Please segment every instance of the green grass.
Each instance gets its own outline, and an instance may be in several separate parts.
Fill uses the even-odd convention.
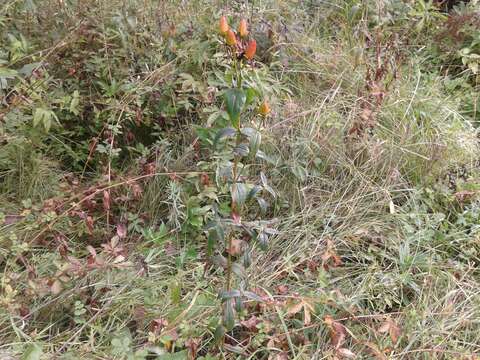
[[[6,68],[38,67],[36,72],[7,79],[9,85],[1,92],[0,127],[0,359],[183,359],[189,354],[203,359],[347,359],[351,352],[361,359],[474,359],[479,356],[480,280],[480,219],[477,116],[473,109],[479,77],[463,66],[454,47],[450,51],[440,37],[446,21],[432,9],[425,13],[425,27],[418,32],[422,17],[407,3],[361,0],[321,2],[269,1],[232,2],[198,1],[91,1],[80,2],[8,1],[1,8],[0,82]],[[271,206],[263,219],[276,229],[265,252],[255,246],[250,266],[235,284],[262,297],[245,300],[234,329],[219,342],[214,332],[223,314],[218,296],[226,277],[220,256],[208,258],[205,226],[212,217],[211,203],[221,204],[228,194],[216,176],[223,154],[212,150],[210,133],[221,126],[223,106],[220,94],[227,86],[229,67],[216,28],[218,18],[225,13],[236,19],[244,13],[258,42],[256,72],[246,83],[256,85],[274,108],[267,121],[257,122],[252,111],[245,116],[262,131],[262,150],[268,157],[253,160],[244,173],[263,172],[277,196],[265,196]],[[36,108],[51,108],[60,121],[45,132],[44,124],[32,125]],[[477,2],[473,1],[460,12],[480,12]],[[371,125],[355,134],[354,130],[368,116]],[[110,209],[105,211],[104,190],[110,191]],[[438,43],[440,55],[432,61],[434,44]],[[469,28],[472,37],[480,35],[479,28]],[[72,103],[75,91],[79,91],[79,104]],[[464,85],[451,87],[452,78]]]

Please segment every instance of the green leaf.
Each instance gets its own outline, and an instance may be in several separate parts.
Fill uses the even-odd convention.
[[[268,236],[265,232],[261,232],[258,236],[257,239],[261,249],[264,250],[266,250],[268,245]]]
[[[240,313],[243,309],[244,308],[242,300],[240,297],[235,297],[234,301],[235,303],[235,311],[238,313]]]
[[[248,200],[254,198],[262,189],[262,187],[257,185],[254,185],[250,190],[247,197]]]
[[[220,130],[219,131],[216,135],[214,141],[214,145],[216,148],[217,142],[226,137],[230,137],[234,136],[237,132],[234,128],[228,127],[229,128],[224,128]]]
[[[230,300],[226,301],[224,305],[223,324],[225,327],[227,331],[231,331],[235,325],[235,319],[233,305],[231,298]]]
[[[238,290],[232,290],[226,291],[227,290],[220,292],[218,296],[221,301],[223,302],[229,299],[230,299],[241,296],[241,292]]]
[[[223,242],[224,240],[224,231],[223,227],[219,224],[217,223],[218,224],[209,229],[208,235],[207,248],[207,256],[212,256],[214,251],[215,245],[216,243]]]
[[[243,295],[247,298],[253,300],[262,302],[264,301],[261,296],[260,296],[253,292],[247,291],[245,291]]]
[[[254,158],[259,149],[261,144],[261,134],[258,132],[257,132],[252,136],[250,137],[250,141],[249,145],[250,149],[250,152]]]
[[[238,144],[233,150],[234,155],[240,157],[244,157],[248,155],[250,151],[249,147],[245,144]]]
[[[259,95],[258,91],[253,88],[248,88],[246,91],[246,104],[244,105],[248,106],[248,105],[252,104],[256,97],[260,96]]]
[[[188,355],[187,350],[182,350],[182,351],[174,353],[163,354],[157,357],[158,360],[184,360],[188,358]]]
[[[38,360],[40,359],[43,352],[41,346],[36,343],[32,343],[23,354],[21,358],[21,360]]]
[[[236,262],[232,264],[232,272],[239,277],[239,278],[244,279],[246,278],[246,274],[245,269],[242,264]]]
[[[258,202],[261,212],[262,215],[265,215],[268,208],[268,203],[263,198],[259,197],[258,196],[257,201]]]
[[[0,67],[0,77],[7,78],[13,78],[18,74],[15,70],[4,67]]]
[[[230,89],[225,93],[225,97],[227,109],[228,114],[233,126],[238,129],[240,124],[240,115],[246,102],[246,96],[245,92],[239,89]]]
[[[244,204],[248,194],[248,188],[246,184],[242,183],[235,183],[237,184],[232,184],[231,189],[232,202],[238,206],[239,207],[240,207]]]
[[[216,327],[214,335],[214,339],[215,343],[219,343],[223,340],[226,330],[224,326],[220,324]]]
[[[260,175],[262,183],[264,189],[269,192],[272,196],[272,197],[276,198],[276,194],[274,190],[268,185],[267,179],[264,173],[262,172],[261,171]]]

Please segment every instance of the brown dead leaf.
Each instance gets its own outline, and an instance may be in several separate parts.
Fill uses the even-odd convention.
[[[161,330],[167,326],[169,325],[168,320],[167,320],[163,318],[156,318],[158,319],[153,319],[150,324],[150,331],[156,334],[160,333]]]
[[[127,228],[126,224],[122,223],[119,223],[116,230],[118,237],[121,239],[125,238],[127,234]]]
[[[56,279],[57,280],[54,280],[50,287],[50,291],[51,291],[53,295],[56,295],[60,294],[63,289],[63,288],[62,284],[60,280]]]
[[[323,269],[324,268],[327,272],[328,271],[330,263],[333,267],[337,267],[341,265],[342,265],[342,263],[341,259],[337,254],[335,250],[335,247],[332,240],[331,239],[327,239],[327,244],[325,252],[323,253],[321,257]]]
[[[103,207],[105,211],[109,211],[110,209],[110,195],[109,191],[105,190],[103,193]]]
[[[339,349],[343,344],[345,341],[347,332],[346,331],[345,326],[340,323],[336,321],[329,315],[327,315],[324,320],[325,324],[326,324],[330,331],[330,336],[331,344],[335,349]]]
[[[258,330],[256,326],[261,322],[255,315],[252,315],[248,320],[244,320],[240,322],[242,326],[243,326],[250,331],[256,331]]]
[[[388,333],[391,339],[393,344],[396,344],[398,340],[401,335],[401,330],[394,320],[390,318],[388,318],[380,327],[378,330],[379,333]]]
[[[241,254],[243,252],[243,248],[244,244],[243,240],[239,239],[232,239],[230,248],[228,249],[227,250],[228,253],[233,256],[237,256]]]
[[[288,353],[284,351],[281,352],[276,354],[273,354],[269,355],[268,360],[288,360],[289,358]]]
[[[356,355],[350,350],[346,348],[339,348],[338,350],[337,348],[336,354],[343,358],[348,359],[355,359],[356,357]]]
[[[454,194],[457,201],[461,204],[462,204],[469,201],[473,198],[476,193],[477,192],[473,191],[464,190],[462,191],[457,192]]]
[[[14,224],[22,220],[23,220],[24,216],[20,215],[5,215],[4,220],[4,225],[9,225]]]
[[[189,339],[185,341],[185,346],[188,350],[189,359],[193,360],[197,358],[197,353],[199,344],[199,340],[197,339]]]
[[[292,316],[298,313],[303,310],[304,318],[304,325],[306,326],[310,324],[311,322],[311,314],[314,310],[313,306],[310,303],[307,299],[302,298],[298,303],[293,305],[288,308],[287,314],[288,316]]]
[[[94,225],[94,221],[92,217],[91,216],[87,216],[85,219],[85,223],[87,227],[87,230],[89,235],[93,235]]]
[[[370,342],[365,342],[364,345],[366,345],[370,354],[375,357],[376,360],[387,360],[387,358],[383,352],[374,344]]]

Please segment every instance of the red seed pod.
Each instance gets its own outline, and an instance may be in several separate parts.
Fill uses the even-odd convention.
[[[241,19],[239,25],[238,32],[240,36],[241,37],[243,38],[247,36],[248,35],[248,31],[247,22],[245,19]]]
[[[236,39],[235,33],[230,29],[227,31],[226,38],[226,43],[230,46],[235,46],[237,42]]]
[[[256,41],[257,40],[253,39],[249,41],[245,50],[245,51],[244,55],[246,59],[251,60],[252,60],[256,52],[256,45],[257,47]]]
[[[260,106],[258,110],[259,114],[263,116],[265,116],[269,114],[271,110],[269,105],[267,101],[265,99],[262,104]]]
[[[229,29],[229,26],[227,20],[225,16],[222,16],[220,19],[219,24],[219,28],[220,34],[225,36],[227,33]]]

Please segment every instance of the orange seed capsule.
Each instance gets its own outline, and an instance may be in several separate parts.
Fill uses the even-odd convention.
[[[222,16],[220,19],[219,26],[219,30],[222,35],[226,35],[229,29],[229,26],[227,20],[225,16]]]
[[[265,99],[262,104],[260,106],[258,112],[263,116],[265,116],[269,114],[271,110],[269,105],[267,101]]]
[[[226,34],[226,43],[230,46],[235,46],[236,44],[236,37],[234,32],[230,29],[229,29]]]
[[[253,39],[248,42],[248,43],[244,54],[245,58],[249,60],[253,59],[254,56],[256,52],[256,41],[257,40]]]
[[[240,36],[240,37],[244,38],[245,37],[248,35],[247,22],[245,19],[241,19],[239,25],[238,32]]]

